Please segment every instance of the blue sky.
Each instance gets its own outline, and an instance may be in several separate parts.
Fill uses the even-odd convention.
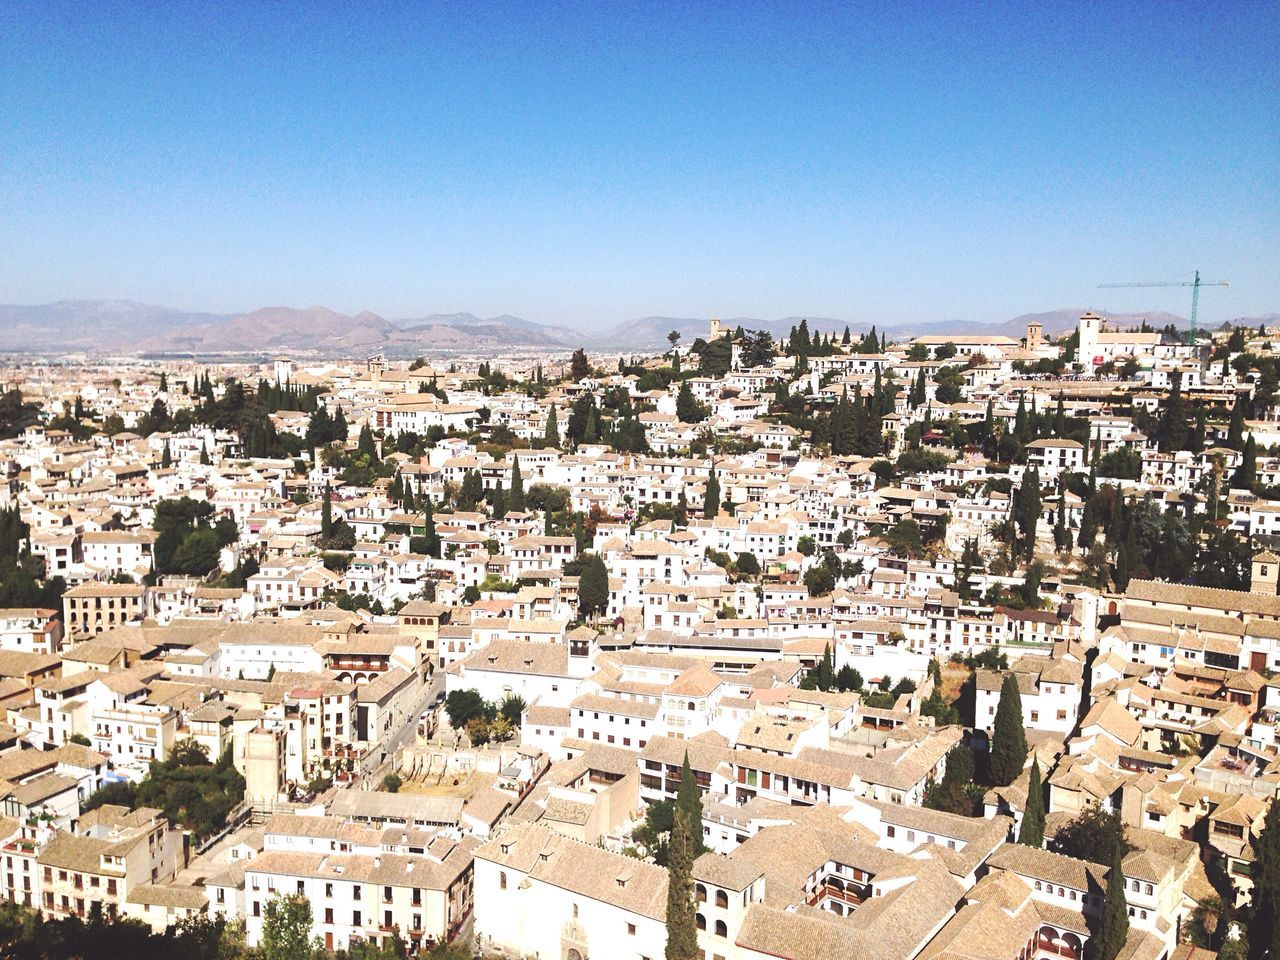
[[[1201,297],[1205,321],[1280,309],[1280,65],[1280,4],[1264,3],[497,4],[8,3],[0,52],[0,302],[109,297],[220,311],[317,303],[397,317],[460,310],[598,327],[643,315],[835,316],[861,322],[992,320],[1060,306],[1187,311],[1184,291],[1100,291],[1099,282],[1188,278],[1194,269],[1233,285]]]

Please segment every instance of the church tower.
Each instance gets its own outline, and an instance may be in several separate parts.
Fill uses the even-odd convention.
[[[1252,560],[1250,588],[1251,593],[1273,596],[1277,595],[1280,582],[1280,557],[1268,551],[1263,551],[1254,556]]]
[[[1079,343],[1077,354],[1078,360],[1087,367],[1092,364],[1093,358],[1097,353],[1099,341],[1099,335],[1102,331],[1103,318],[1090,311],[1080,316],[1078,325]]]

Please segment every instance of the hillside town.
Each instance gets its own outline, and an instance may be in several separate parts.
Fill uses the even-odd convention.
[[[653,357],[523,348],[490,357],[448,351],[407,361],[278,357],[23,357],[0,369],[0,894],[13,930],[38,913],[49,937],[124,938],[121,955],[629,960],[1207,960],[1280,955],[1280,431],[1280,333],[1266,329],[1116,328],[1089,311],[1068,331],[904,338],[798,323],[785,339],[712,321]]]

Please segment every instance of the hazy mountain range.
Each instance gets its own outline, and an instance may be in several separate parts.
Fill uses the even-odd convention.
[[[128,301],[70,300],[44,305],[0,305],[0,350],[46,352],[250,353],[265,354],[285,351],[350,356],[380,351],[396,358],[443,350],[460,351],[587,347],[594,350],[648,351],[666,349],[668,332],[678,330],[685,344],[708,332],[707,318],[652,316],[626,321],[602,332],[582,331],[566,326],[542,324],[507,315],[484,319],[468,313],[440,314],[390,320],[368,311],[349,316],[318,305],[306,308],[266,307],[244,314],[226,315],[183,311]],[[1039,320],[1048,335],[1070,330],[1085,308],[1066,308],[989,323],[962,320],[881,326],[891,339],[928,334],[1000,334],[1022,336],[1029,321]],[[725,328],[765,329],[782,338],[803,318],[793,316],[775,320],[741,317],[721,318]],[[1186,319],[1160,311],[1108,315],[1116,325],[1138,324],[1144,319],[1155,327],[1187,325]],[[806,317],[810,330],[842,332],[847,321],[835,318]],[[1231,321],[1251,326],[1280,324],[1280,312]],[[849,323],[855,334],[868,329],[866,323]]]

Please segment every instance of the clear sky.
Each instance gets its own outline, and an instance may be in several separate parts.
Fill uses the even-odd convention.
[[[34,303],[66,298],[123,298],[217,312],[314,303],[399,317],[460,310],[598,327],[639,316],[829,316],[865,321],[1002,320],[1022,312],[1069,306],[1188,311],[1185,291],[1098,291],[1099,282],[1188,279],[1194,269],[1233,285],[1201,296],[1204,321],[1280,309],[1280,10],[1279,3],[652,3],[119,3],[6,0],[0,27],[0,302]]]

